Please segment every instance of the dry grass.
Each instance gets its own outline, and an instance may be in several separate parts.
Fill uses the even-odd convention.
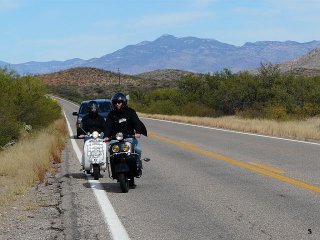
[[[21,195],[25,193],[26,190],[36,183],[45,181],[46,173],[52,169],[54,163],[57,163],[61,161],[60,155],[65,143],[66,133],[66,127],[64,119],[58,120],[47,129],[33,135],[26,137],[10,148],[0,153],[0,205],[4,206],[16,199],[17,195]]]
[[[271,120],[246,119],[242,119],[234,116],[228,117],[213,118],[201,117],[170,116],[166,115],[146,114],[139,113],[140,116],[172,121],[181,122],[199,125],[228,129],[239,131],[273,136],[290,138],[294,139],[305,140],[309,140],[320,141],[320,118],[313,118],[306,120],[282,122]]]

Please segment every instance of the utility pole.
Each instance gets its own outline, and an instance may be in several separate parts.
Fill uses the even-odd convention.
[[[119,87],[121,83],[120,80],[120,71],[118,67],[118,73],[119,83]]]

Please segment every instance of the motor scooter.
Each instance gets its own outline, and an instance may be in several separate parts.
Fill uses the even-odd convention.
[[[123,193],[128,192],[130,187],[133,188],[135,187],[135,178],[140,178],[142,174],[142,163],[140,155],[135,151],[135,145],[132,140],[135,138],[135,135],[124,135],[121,133],[117,133],[116,135],[111,137],[111,140],[108,147],[109,151],[110,163],[110,168],[108,164],[109,177],[118,181],[121,189]],[[148,158],[142,159],[147,162],[151,160]]]
[[[107,166],[107,145],[104,141],[102,137],[102,134],[100,134],[96,131],[91,132],[93,133],[86,133],[88,134],[84,137],[89,139],[85,141],[83,150],[82,159],[82,163],[83,171],[84,171],[94,177],[95,180],[98,180],[101,176],[100,172],[106,170]]]

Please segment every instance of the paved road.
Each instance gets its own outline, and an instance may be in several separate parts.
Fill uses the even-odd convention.
[[[64,165],[65,177],[63,184],[63,198],[65,229],[68,239],[228,239],[246,240],[251,239],[320,239],[320,177],[319,144],[314,144],[250,135],[148,119],[143,119],[150,133],[148,138],[142,138],[141,143],[144,157],[150,157],[152,162],[144,163],[143,177],[136,181],[138,186],[125,194],[121,192],[117,183],[109,178],[107,173],[98,183],[79,171],[80,165],[72,146],[71,140],[82,149],[82,141],[70,139],[65,155],[66,161]],[[70,114],[78,109],[76,105],[60,101],[74,133],[75,117]]]

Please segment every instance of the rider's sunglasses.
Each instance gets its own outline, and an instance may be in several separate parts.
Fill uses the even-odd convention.
[[[119,104],[124,102],[123,101],[115,101],[115,104]]]

